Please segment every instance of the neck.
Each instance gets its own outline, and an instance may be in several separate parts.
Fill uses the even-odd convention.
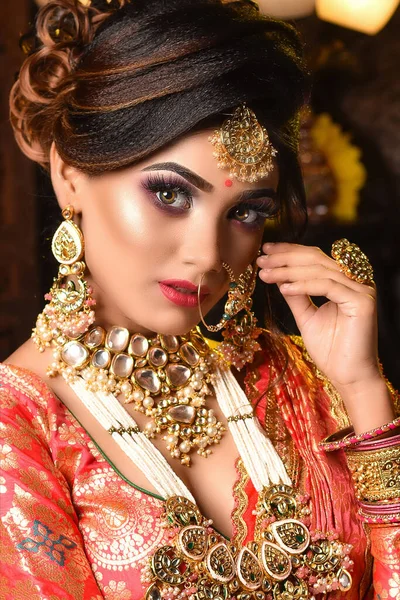
[[[95,310],[96,314],[96,319],[95,324],[102,327],[108,331],[112,326],[117,325],[125,328],[132,332],[139,333],[149,338],[155,337],[157,333],[154,329],[148,328],[142,325],[125,314],[108,299],[105,293],[98,284],[94,283],[91,277],[88,277],[88,284],[93,288],[93,294],[96,299],[96,306]]]

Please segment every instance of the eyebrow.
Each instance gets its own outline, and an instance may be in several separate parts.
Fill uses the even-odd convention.
[[[214,190],[214,186],[197,174],[185,167],[175,162],[163,162],[161,163],[156,163],[142,169],[142,171],[162,170],[171,171],[176,173],[184,178],[202,191],[211,192]],[[269,188],[261,189],[249,190],[240,194],[238,203],[260,198],[268,196],[276,200],[276,190]]]
[[[277,202],[278,201],[277,194],[276,190],[272,188],[262,188],[264,189],[259,189],[244,191],[246,192],[241,193],[238,199],[237,204],[249,202],[249,201],[263,198],[268,197],[272,199]]]
[[[177,163],[171,162],[165,162],[163,163],[156,163],[147,167],[143,169],[143,171],[158,170],[166,170],[174,172],[181,176],[194,185],[199,189],[203,191],[210,192],[214,190],[214,186],[201,177],[190,170]]]

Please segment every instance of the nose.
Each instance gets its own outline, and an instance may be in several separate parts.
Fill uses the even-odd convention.
[[[201,223],[198,222],[187,228],[185,237],[185,241],[182,250],[183,261],[187,264],[195,265],[197,272],[201,274],[211,271],[219,272],[223,269],[220,248],[221,237],[218,223],[213,223],[208,220],[203,219]]]

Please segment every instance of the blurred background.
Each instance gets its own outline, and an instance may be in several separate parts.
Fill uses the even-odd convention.
[[[358,244],[371,260],[379,290],[380,354],[386,375],[400,389],[400,84],[399,73],[400,51],[400,10],[398,0],[260,0],[260,7],[265,14],[293,21],[301,32],[310,69],[313,74],[313,88],[308,109],[304,112],[301,141],[301,159],[308,198],[309,226],[304,242],[321,247],[328,254],[335,239],[345,237]],[[33,21],[39,4],[44,4],[46,0],[2,0],[0,6],[0,216],[0,361],[7,356],[29,336],[37,315],[42,310],[44,293],[49,289],[56,270],[50,251],[50,240],[60,219],[47,175],[24,157],[16,146],[8,119],[8,94],[23,57],[18,40]],[[282,308],[279,319],[284,331],[296,333],[290,314]]]

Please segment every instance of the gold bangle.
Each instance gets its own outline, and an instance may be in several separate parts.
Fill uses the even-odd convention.
[[[378,450],[358,451],[347,450],[346,455],[348,465],[351,472],[356,492],[356,496],[359,501],[376,502],[398,498],[400,497],[400,445],[396,444],[388,448]]]

